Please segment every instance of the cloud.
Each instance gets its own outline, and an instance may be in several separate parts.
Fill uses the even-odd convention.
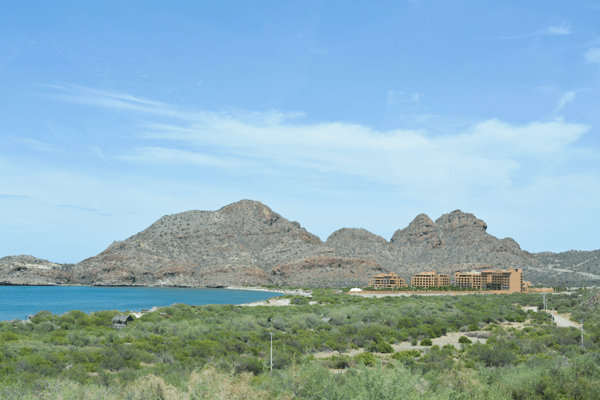
[[[89,146],[89,147],[92,151],[94,153],[105,162],[109,162],[108,161],[99,147],[95,146]]]
[[[590,130],[590,126],[566,122],[562,120],[538,121],[517,125],[494,119],[473,123],[461,132],[453,134],[405,129],[382,131],[363,125],[340,122],[302,123],[303,113],[286,113],[275,111],[231,114],[200,111],[182,111],[170,105],[118,93],[110,93],[86,89],[78,89],[94,105],[147,114],[146,123],[139,128],[134,137],[143,145],[122,152],[117,158],[124,161],[176,167],[217,168],[244,174],[276,173],[281,174],[319,174],[327,176],[344,176],[419,190],[432,187],[450,191],[471,190],[478,188],[510,186],[526,165],[535,170],[548,161],[567,158],[574,153],[578,139]],[[422,94],[388,91],[388,103],[418,101]],[[567,92],[561,100],[558,107],[563,107],[574,98],[575,93]]]
[[[28,138],[18,138],[14,137],[13,136],[12,141],[23,144],[33,149],[41,151],[52,152],[56,151],[56,149],[52,146],[43,142],[34,139]]]
[[[488,39],[506,39],[510,40],[515,39],[524,39],[534,37],[547,36],[545,35],[559,36],[570,35],[573,33],[569,27],[565,25],[561,25],[559,26],[551,26],[545,29],[541,29],[536,31],[515,35],[507,35],[491,37]]]
[[[62,204],[58,204],[56,205],[52,205],[59,208],[65,208],[72,209],[80,211],[92,213],[104,216],[113,216],[111,215],[103,212],[99,210],[74,205]]]
[[[29,196],[19,195],[4,195],[0,194],[0,199],[7,200],[26,200],[31,198]]]
[[[199,151],[170,149],[150,147],[138,149],[130,155],[120,157],[129,161],[159,163],[170,165],[186,165],[237,168],[243,167],[297,170],[322,174],[341,174],[396,185],[406,185],[416,188],[434,186],[459,190],[466,187],[508,186],[523,163],[542,158],[550,158],[566,149],[590,129],[587,125],[569,124],[562,121],[537,122],[521,125],[513,125],[494,119],[476,124],[460,135],[434,136],[425,131],[409,130],[378,131],[362,125],[342,123],[290,124],[283,118],[271,123],[249,124],[224,115],[206,115],[202,122],[195,121],[187,126],[161,124],[152,126],[148,131],[147,139],[169,140],[188,149],[212,149],[214,156],[208,156]],[[249,163],[241,162],[250,159]]]
[[[547,33],[551,35],[569,35],[572,33],[569,27],[567,27],[563,25],[564,26],[554,26],[550,27],[547,29]]]
[[[99,90],[74,85],[64,86],[56,85],[40,84],[40,86],[50,88],[60,93],[53,92],[50,96],[54,98],[75,103],[92,105],[119,110],[156,114],[166,116],[181,117],[183,113],[175,111],[172,107],[164,103],[144,99],[123,93]]]
[[[388,106],[397,104],[398,103],[406,103],[419,102],[423,95],[419,93],[406,93],[401,91],[397,91],[389,90],[386,103]]]
[[[575,99],[576,93],[576,91],[569,91],[564,94],[560,99],[556,110],[558,111],[562,110],[565,106],[567,104],[571,102]]]
[[[600,48],[590,48],[584,55],[585,59],[589,62],[598,63],[600,63]]]
[[[213,156],[170,148],[156,147],[142,147],[136,149],[129,154],[117,156],[116,158],[127,161],[157,164],[172,166],[191,165],[199,167],[217,167],[226,168],[239,166],[239,162],[233,159],[226,161]]]

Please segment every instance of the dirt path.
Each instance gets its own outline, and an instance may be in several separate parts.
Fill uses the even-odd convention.
[[[562,316],[558,314],[551,314],[553,317],[554,321],[558,327],[573,327],[579,329],[581,328],[581,325],[571,321],[565,317]]]

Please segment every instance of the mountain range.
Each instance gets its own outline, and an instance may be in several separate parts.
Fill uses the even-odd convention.
[[[533,254],[521,249],[518,243],[510,238],[499,239],[487,233],[487,224],[473,215],[457,210],[441,216],[434,222],[425,214],[418,215],[406,228],[397,230],[389,241],[364,229],[344,228],[333,232],[325,242],[305,229],[297,222],[288,220],[259,201],[243,200],[214,211],[189,211],[162,217],[148,228],[122,241],[116,241],[101,253],[75,264],[58,264],[30,256],[11,256],[0,258],[0,285],[35,285],[78,284],[112,286],[148,286],[215,287],[233,285],[261,285],[272,284],[294,286],[365,286],[371,276],[383,272],[392,271],[406,278],[421,271],[432,270],[451,275],[455,272],[499,268],[523,268],[525,279],[537,284],[569,286],[590,286],[600,284],[600,250],[557,253],[546,252]]]

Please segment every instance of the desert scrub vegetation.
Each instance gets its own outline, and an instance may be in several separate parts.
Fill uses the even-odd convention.
[[[596,292],[583,291],[551,296],[550,305],[586,319],[583,349],[579,329],[553,327],[547,314],[522,311],[522,305],[541,305],[541,296],[528,294],[419,297],[360,298],[325,289],[313,291],[313,300],[320,305],[308,305],[304,298],[291,296],[293,307],[244,307],[232,305],[191,306],[176,304],[145,315],[118,331],[110,326],[116,311],[103,311],[88,314],[75,310],[60,316],[42,310],[28,324],[17,321],[0,322],[0,398],[305,398],[324,399],[349,398],[542,398],[569,398],[569,393],[579,393],[579,398],[599,398],[600,374],[597,367],[600,332]],[[457,345],[433,346],[431,340],[450,332],[466,332]],[[393,349],[403,342],[422,343],[426,348],[398,351]],[[270,333],[273,333],[273,369],[270,373]],[[314,358],[313,353],[331,352],[332,358]],[[485,343],[474,343],[466,337],[486,337]],[[388,392],[381,392],[380,385],[388,386]]]

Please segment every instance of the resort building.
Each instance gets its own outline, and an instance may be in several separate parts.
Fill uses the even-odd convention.
[[[422,287],[426,288],[429,287],[433,287],[450,286],[450,280],[448,276],[444,274],[438,274],[434,271],[430,272],[422,272],[411,277],[411,286]]]
[[[482,277],[481,273],[475,272],[470,272],[464,273],[456,272],[455,275],[455,285],[459,287],[463,287],[472,288],[479,291],[482,287]]]
[[[369,287],[378,288],[388,288],[405,287],[407,286],[404,279],[398,276],[395,273],[391,272],[386,274],[385,273],[379,274],[371,278],[369,282]]]
[[[511,268],[507,270],[488,270],[480,272],[461,273],[457,272],[455,275],[455,285],[461,287],[470,287],[477,290],[484,288],[492,290],[499,290],[513,292],[524,292],[529,285],[529,282],[523,282],[522,275],[522,269],[515,269]]]
[[[486,286],[486,288],[493,290],[505,290],[511,292],[522,292],[523,284],[522,273],[522,269],[514,269],[510,268],[509,270],[502,270],[498,269],[497,271],[489,270],[481,272],[482,278],[482,284]]]

